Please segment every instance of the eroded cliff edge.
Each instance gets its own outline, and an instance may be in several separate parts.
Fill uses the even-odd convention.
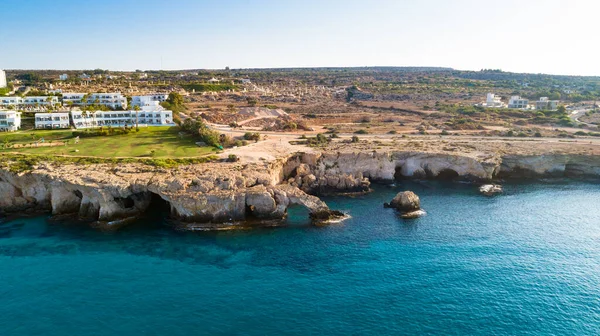
[[[268,162],[242,163],[208,163],[165,169],[136,164],[57,165],[50,163],[37,164],[31,171],[18,173],[10,171],[10,163],[4,164],[0,172],[0,210],[6,213],[30,210],[46,210],[56,214],[74,214],[81,219],[108,222],[136,216],[153,206],[152,199],[158,197],[169,205],[172,217],[183,222],[204,223],[240,223],[251,219],[268,220],[285,218],[289,205],[298,204],[304,206],[313,214],[329,210],[326,204],[312,194],[368,190],[371,182],[404,178],[460,179],[478,181],[487,181],[502,178],[567,177],[600,178],[600,157],[597,153],[555,152],[548,154],[538,154],[533,151],[471,151],[463,150],[456,153],[430,150],[368,149],[351,146],[344,148],[331,148],[321,152],[299,153]]]
[[[250,218],[263,219],[279,219],[284,218],[289,204],[299,204],[308,208],[311,213],[328,210],[327,205],[319,199],[289,185],[280,185],[283,161],[277,160],[273,162],[260,164],[212,163],[168,169],[163,169],[137,164],[113,165],[104,164],[86,165],[56,165],[49,163],[40,164],[30,171],[19,173],[11,172],[9,168],[0,169],[0,209],[5,212],[16,212],[26,210],[49,210],[54,214],[75,214],[82,219],[108,222],[139,215],[149,208],[153,197],[158,197],[168,203],[173,217],[184,222],[217,223],[243,221]]]

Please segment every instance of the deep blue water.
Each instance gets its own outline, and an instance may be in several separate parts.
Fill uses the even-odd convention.
[[[473,185],[428,183],[377,187],[374,193],[354,198],[344,197],[325,198],[331,207],[349,212],[352,218],[338,225],[311,228],[302,209],[292,209],[288,227],[239,231],[187,233],[173,232],[157,218],[114,233],[101,232],[71,223],[58,223],[39,217],[0,222],[0,335],[351,335],[376,334],[380,335],[423,334],[454,335],[600,335],[600,187],[596,184],[572,183],[546,183],[505,186],[506,194],[492,199],[479,195]],[[381,205],[406,188],[418,192],[428,216],[406,222]]]

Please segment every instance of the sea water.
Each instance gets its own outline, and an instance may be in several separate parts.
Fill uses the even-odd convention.
[[[310,226],[305,209],[293,208],[286,227],[231,231],[186,233],[173,231],[160,216],[142,221],[116,232],[100,232],[78,223],[58,222],[44,216],[1,221],[0,226],[0,335],[410,335],[427,334],[450,335],[600,335],[600,187],[592,183],[546,181],[534,184],[505,185],[505,194],[492,198],[479,195],[475,185],[426,182],[376,186],[374,193],[353,197],[323,198],[333,208],[347,212],[353,217],[341,223],[323,227]],[[402,220],[393,210],[381,206],[400,191],[409,189],[418,193],[428,216],[415,220]]]

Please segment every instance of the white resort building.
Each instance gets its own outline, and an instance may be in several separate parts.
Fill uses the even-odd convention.
[[[160,93],[162,94],[156,94],[140,96],[133,96],[132,99],[131,103],[132,107],[136,106],[140,107],[149,106],[156,106],[160,103],[166,101],[168,97],[168,94],[164,94]]]
[[[59,76],[59,80],[64,81],[66,81],[68,78],[68,74],[62,74],[60,75]]]
[[[54,106],[59,104],[59,98],[56,96],[27,96],[22,98],[22,105],[29,105],[33,106],[38,105],[50,105]]]
[[[18,97],[12,96],[10,97],[1,97],[0,100],[0,106],[6,107],[11,106],[14,108],[18,106],[22,103],[22,97]]]
[[[519,109],[524,109],[528,108],[529,103],[528,99],[521,98],[520,96],[512,96],[509,101],[508,108]]]
[[[10,106],[14,108],[21,108],[28,107],[32,108],[36,107],[55,106],[60,105],[59,97],[55,96],[28,96],[24,97],[14,96],[9,97],[0,97],[0,106],[6,107]]]
[[[55,113],[35,113],[35,129],[66,129],[70,128],[70,121],[68,112],[59,112]]]
[[[12,111],[0,110],[0,131],[17,131],[21,126],[21,112]]]
[[[109,126],[114,127],[135,126],[137,119],[137,124],[142,127],[151,126],[170,126],[174,125],[173,120],[173,115],[172,111],[163,109],[142,107],[141,111],[104,111],[86,112],[78,110],[71,111],[71,115],[75,128],[82,129],[82,128],[105,127]]]
[[[4,88],[7,87],[7,83],[6,74],[4,70],[0,70],[0,88]]]
[[[109,107],[113,109],[121,109],[123,110],[127,108],[127,98],[120,93],[92,93],[94,94],[89,94],[86,100],[86,105],[103,105]],[[84,105],[83,98],[87,95],[84,93],[63,93],[63,105]]]

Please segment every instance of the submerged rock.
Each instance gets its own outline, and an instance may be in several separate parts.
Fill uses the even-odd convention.
[[[335,210],[331,210],[327,208],[324,208],[310,213],[310,217],[314,225],[315,224],[323,224],[334,221],[343,219],[349,217],[345,213]]]
[[[385,203],[383,207],[389,208],[393,208],[401,212],[401,217],[407,219],[411,219],[420,217],[424,215],[425,211],[421,210],[420,205],[420,199],[414,192],[410,191],[405,191],[397,194],[394,198],[390,203]]]
[[[401,218],[406,219],[415,219],[423,216],[427,214],[426,213],[424,210],[420,209],[415,211],[404,213],[401,214]]]
[[[487,196],[493,196],[497,194],[499,194],[503,192],[502,186],[501,185],[487,184],[488,185],[484,185],[479,188],[480,193],[481,193]]]

